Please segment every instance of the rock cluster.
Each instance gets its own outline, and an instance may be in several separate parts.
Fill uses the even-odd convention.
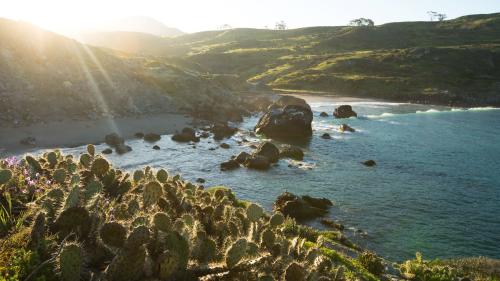
[[[337,107],[333,113],[334,117],[337,118],[344,118],[357,117],[357,113],[352,110],[352,106],[348,105],[342,105],[338,107]]]
[[[274,209],[283,213],[284,215],[292,217],[299,220],[305,219],[309,219],[319,217],[325,215],[328,211],[329,208],[333,205],[331,201],[325,198],[315,198],[305,195],[300,197],[294,194],[288,192],[284,192],[277,198],[274,204]]]

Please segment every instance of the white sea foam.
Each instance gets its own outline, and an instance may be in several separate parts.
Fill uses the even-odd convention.
[[[366,117],[370,119],[376,119],[389,117],[396,116],[397,114],[385,112],[379,115],[367,115]]]
[[[469,108],[468,111],[485,111],[496,110],[500,110],[500,108],[496,107],[477,107],[473,108]]]
[[[432,113],[436,113],[443,112],[435,109],[430,109],[425,111],[421,111],[419,110],[415,112],[418,114],[425,114]]]

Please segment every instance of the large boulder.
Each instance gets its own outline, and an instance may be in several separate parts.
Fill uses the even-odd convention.
[[[255,131],[260,134],[263,134],[269,137],[285,139],[290,138],[304,138],[312,135],[312,130],[311,123],[313,119],[313,114],[310,107],[305,100],[291,96],[283,96],[271,105],[260,119],[255,128]]]
[[[105,143],[112,147],[116,147],[124,144],[125,142],[123,138],[117,134],[116,133],[112,133],[105,136]]]
[[[174,134],[171,139],[177,142],[199,142],[199,137],[197,137],[195,131],[191,128],[187,128],[187,127],[183,129],[181,133]]]
[[[233,170],[239,168],[240,166],[240,164],[235,160],[231,160],[224,162],[220,164],[220,169],[223,171]]]
[[[327,199],[323,198],[315,198],[308,196],[304,196],[300,197],[294,194],[288,192],[284,192],[277,198],[274,204],[274,209],[281,212],[285,215],[299,220],[310,219],[323,216],[327,213],[329,208],[333,205],[331,201]]]
[[[280,157],[283,158],[289,158],[297,160],[303,160],[304,154],[304,153],[300,147],[289,145],[283,145],[280,150]]]
[[[351,106],[349,105],[341,105],[334,110],[333,114],[335,117],[336,118],[344,118],[357,117],[357,113],[353,111]]]
[[[270,163],[274,163],[278,161],[280,156],[280,152],[278,148],[275,145],[270,142],[265,142],[259,145],[253,155],[257,155],[266,157]]]
[[[221,140],[224,138],[228,138],[235,134],[236,133],[238,129],[230,126],[226,123],[218,123],[211,126],[209,130],[214,134],[214,139],[217,140]]]
[[[156,142],[160,140],[161,139],[161,135],[153,133],[149,133],[143,136],[143,137],[145,141],[150,142]]]
[[[243,164],[250,158],[251,158],[251,155],[248,153],[246,152],[242,152],[238,154],[235,159],[238,163]]]

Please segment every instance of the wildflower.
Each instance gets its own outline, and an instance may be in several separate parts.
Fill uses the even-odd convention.
[[[12,156],[5,159],[6,166],[7,165],[9,167],[13,167],[18,165],[20,161],[14,156]]]
[[[50,185],[52,183],[51,180],[47,180],[46,183],[48,185]]]
[[[34,180],[30,179],[29,181],[28,179],[28,185],[30,186],[34,186],[36,182]]]

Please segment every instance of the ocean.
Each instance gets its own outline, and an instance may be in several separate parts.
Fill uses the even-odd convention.
[[[159,151],[151,149],[153,145],[140,140],[131,140],[126,143],[134,149],[130,153],[120,156],[114,154],[107,156],[117,167],[132,170],[146,166],[167,168],[171,174],[179,174],[188,179],[204,178],[207,186],[224,185],[230,187],[242,199],[254,201],[271,211],[274,199],[285,190],[295,193],[328,198],[335,203],[327,216],[345,225],[347,235],[360,245],[376,252],[387,259],[398,261],[413,257],[418,250],[427,258],[444,258],[468,256],[486,256],[500,259],[500,110],[492,108],[473,108],[469,109],[354,99],[339,99],[331,97],[306,97],[314,111],[313,136],[307,143],[299,144],[305,151],[305,161],[282,160],[268,171],[258,171],[241,168],[234,171],[220,172],[219,164],[242,151],[251,152],[250,144],[261,140],[250,133],[259,116],[247,118],[239,126],[242,130],[230,139],[223,141],[231,145],[229,149],[216,148],[220,144],[211,138],[194,145],[174,143],[167,135],[155,144],[161,147]],[[358,118],[334,119],[331,115],[334,108],[341,104],[350,104],[358,114]],[[344,122],[357,130],[353,133],[340,133],[338,126]],[[61,149],[68,153],[78,154],[84,151],[84,147]],[[377,166],[367,167],[360,163],[369,159],[376,160]],[[326,140],[319,137],[327,131],[334,139]],[[329,113],[330,117],[319,117],[321,110]],[[243,138],[249,139],[249,143],[238,143]],[[316,220],[309,225],[322,227]],[[103,150],[107,145],[98,145],[97,150]]]

